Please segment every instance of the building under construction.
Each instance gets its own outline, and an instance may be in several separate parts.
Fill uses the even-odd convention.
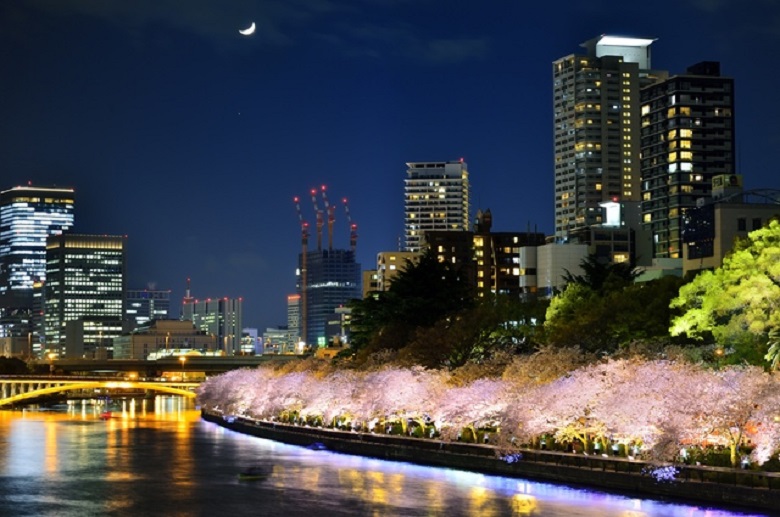
[[[301,252],[298,257],[297,292],[300,296],[300,335],[305,344],[314,348],[326,346],[339,333],[329,324],[339,317],[336,310],[347,305],[350,300],[361,297],[361,267],[356,261],[357,226],[352,223],[347,201],[343,200],[344,210],[349,231],[350,249],[338,249],[333,246],[334,229],[336,221],[336,207],[329,203],[324,185],[320,190],[312,189],[311,194],[316,220],[316,248],[309,250],[309,225],[304,219],[300,205],[300,198],[294,198],[301,226]],[[323,245],[323,239],[326,235],[328,244]],[[323,204],[320,208],[320,198]]]

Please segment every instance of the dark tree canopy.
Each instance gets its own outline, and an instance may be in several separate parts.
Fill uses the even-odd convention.
[[[352,301],[352,347],[359,353],[368,354],[384,349],[399,349],[406,346],[417,329],[431,327],[446,316],[471,307],[473,303],[473,295],[468,285],[458,272],[447,264],[438,261],[433,253],[425,253],[416,261],[407,261],[405,267],[393,281],[388,291],[375,293],[365,299]]]
[[[608,289],[622,288],[633,283],[639,273],[632,264],[627,262],[617,263],[607,263],[600,260],[594,255],[589,255],[581,261],[580,266],[583,271],[583,275],[574,275],[570,271],[565,270],[564,280],[567,284],[574,283],[586,286],[597,293],[601,293]]]

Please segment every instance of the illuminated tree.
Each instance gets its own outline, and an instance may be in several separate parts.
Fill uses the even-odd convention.
[[[700,367],[689,364],[662,360],[649,361],[637,358],[627,360],[611,361],[606,365],[604,374],[610,377],[609,387],[592,408],[592,417],[604,423],[607,435],[612,443],[624,445],[631,454],[643,453],[652,459],[667,461],[674,459],[679,450],[681,441],[680,430],[689,426],[689,416],[679,408],[695,405],[696,401],[685,387],[693,372],[700,371]]]
[[[701,369],[695,372],[689,372],[681,387],[689,394],[692,403],[679,408],[681,414],[688,415],[690,419],[685,427],[687,438],[696,443],[716,443],[728,447],[732,466],[736,467],[739,462],[738,452],[748,437],[754,439],[763,432],[771,433],[774,420],[780,408],[779,384],[775,378],[758,367],[731,367],[717,371]],[[777,449],[780,444],[763,442],[764,448]]]
[[[679,296],[672,301],[671,306],[685,311],[682,315],[674,319],[670,331],[674,335],[686,334],[698,338],[710,332],[717,342],[726,345],[753,336],[765,343],[769,340],[769,333],[780,328],[780,222],[773,220],[765,227],[750,233],[747,239],[738,243],[733,252],[723,259],[723,266],[713,271],[705,271],[680,289]],[[775,346],[765,358],[777,367],[780,346]]]
[[[569,283],[563,292],[553,297],[547,310],[544,326],[545,334],[548,342],[557,346],[572,347],[579,347],[589,352],[602,350],[606,347],[612,349],[615,343],[606,343],[603,324],[604,320],[601,310],[601,298],[598,293],[586,285],[578,283]]]
[[[545,435],[553,435],[559,443],[581,443],[586,452],[597,449],[607,453],[609,445],[622,444],[629,454],[640,454],[653,460],[674,461],[682,447],[720,445],[729,448],[732,465],[738,465],[741,447],[751,444],[753,461],[762,464],[780,450],[780,379],[758,367],[727,367],[716,371],[692,363],[635,358],[602,360],[572,370],[560,369],[555,379],[551,370],[538,377],[529,376],[530,370],[512,362],[502,378],[492,377],[464,382],[448,371],[386,366],[372,371],[341,370],[322,375],[317,372],[279,372],[271,368],[236,370],[209,379],[198,387],[198,401],[204,408],[261,419],[268,418],[300,424],[304,418],[319,425],[386,433],[391,426],[411,435],[413,428],[424,430],[428,438],[438,431],[443,439],[475,440],[482,427],[497,431],[490,439],[504,451],[528,444],[538,444]],[[540,364],[532,358],[527,358],[531,366]],[[548,351],[539,355],[551,357]]]
[[[441,423],[442,436],[451,439],[458,435],[464,430],[468,429],[471,434],[471,439],[475,439],[479,428],[486,427],[500,426],[508,404],[506,394],[506,384],[500,380],[492,379],[479,379],[465,386],[451,388],[447,390],[446,395],[440,398],[437,405],[432,411],[435,416],[436,421]]]

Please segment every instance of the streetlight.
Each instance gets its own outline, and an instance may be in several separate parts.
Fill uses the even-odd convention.
[[[182,381],[185,381],[186,379],[186,374],[184,370],[184,366],[186,361],[186,357],[182,355],[182,356],[179,357],[179,361],[181,362],[182,370]]]
[[[54,354],[49,352],[48,357],[50,364],[50,376],[53,376],[54,370],[54,366],[53,362],[54,358]]]

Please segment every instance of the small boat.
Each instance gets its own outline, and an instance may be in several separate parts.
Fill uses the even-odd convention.
[[[240,481],[252,481],[261,480],[267,478],[269,474],[268,470],[258,467],[250,467],[245,470],[239,473],[238,477]]]
[[[327,450],[327,446],[324,444],[320,442],[315,442],[307,446],[308,449],[313,450]]]
[[[112,411],[103,411],[100,415],[100,419],[102,420],[106,420],[110,419],[113,415]]]

